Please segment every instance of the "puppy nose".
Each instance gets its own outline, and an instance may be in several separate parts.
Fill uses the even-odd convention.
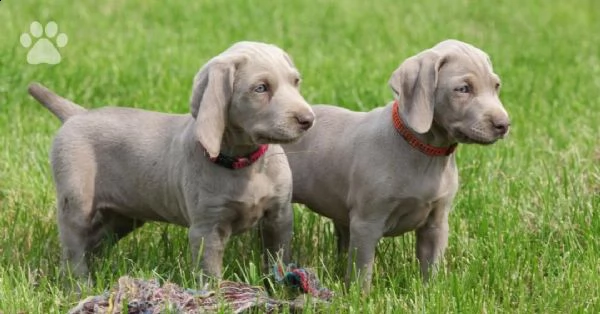
[[[510,126],[510,124],[509,120],[505,119],[500,119],[502,120],[493,121],[492,123],[494,128],[498,134],[502,136],[507,134]]]
[[[300,126],[303,130],[307,130],[311,128],[314,122],[315,116],[314,118],[314,113],[310,112],[309,113],[301,114],[296,116],[296,118]]]

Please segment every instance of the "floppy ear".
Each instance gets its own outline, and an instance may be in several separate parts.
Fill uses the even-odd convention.
[[[217,57],[207,63],[198,73],[195,78],[190,104],[191,115],[196,119],[195,126],[196,126],[195,133],[197,138],[200,143],[206,150],[211,158],[217,157],[219,153],[223,135],[227,121],[227,110],[232,97],[235,71],[238,58],[227,58]]]
[[[409,127],[418,133],[425,133],[430,129],[433,121],[433,115],[438,72],[443,62],[443,58],[437,53],[431,50],[427,50],[405,60],[398,69],[394,71],[388,83],[391,88],[394,92],[401,106],[401,113]]]

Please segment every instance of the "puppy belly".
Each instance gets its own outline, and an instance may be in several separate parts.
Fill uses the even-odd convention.
[[[186,227],[189,225],[185,219],[179,215],[173,210],[158,209],[146,204],[130,204],[122,202],[117,203],[115,202],[98,202],[97,208],[104,208],[124,216],[134,219],[145,221],[166,222],[175,224]]]

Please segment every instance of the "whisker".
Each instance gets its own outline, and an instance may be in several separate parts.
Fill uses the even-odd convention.
[[[285,155],[301,153],[316,153],[316,150],[304,150],[302,151],[296,151],[280,153],[276,153],[272,154],[266,158],[268,158],[273,157],[281,155]]]
[[[285,154],[289,154],[306,153],[315,153],[318,151],[314,150],[302,150],[298,151],[286,151]]]

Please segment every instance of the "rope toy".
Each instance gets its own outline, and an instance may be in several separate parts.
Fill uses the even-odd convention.
[[[308,269],[297,267],[294,263],[284,266],[281,262],[277,262],[273,269],[273,274],[277,282],[300,293],[295,299],[280,300],[269,296],[263,287],[253,286],[246,283],[227,281],[221,281],[215,291],[186,289],[170,282],[166,282],[161,285],[157,279],[144,280],[127,276],[120,277],[116,285],[109,291],[97,296],[91,296],[81,301],[67,313],[71,314],[111,314],[115,313],[146,314],[162,313],[168,311],[175,313],[215,313],[223,310],[224,306],[233,313],[241,313],[250,309],[268,313],[277,312],[286,306],[293,310],[301,310],[310,305],[327,305],[333,296],[333,292],[321,286],[314,272]],[[307,294],[311,296],[310,303],[303,297]]]
[[[324,300],[330,300],[333,296],[333,292],[322,286],[314,272],[308,269],[298,267],[295,263],[291,263],[286,266],[279,262],[273,267],[273,274],[277,282],[292,288],[299,289],[302,293],[309,294],[314,297]]]

